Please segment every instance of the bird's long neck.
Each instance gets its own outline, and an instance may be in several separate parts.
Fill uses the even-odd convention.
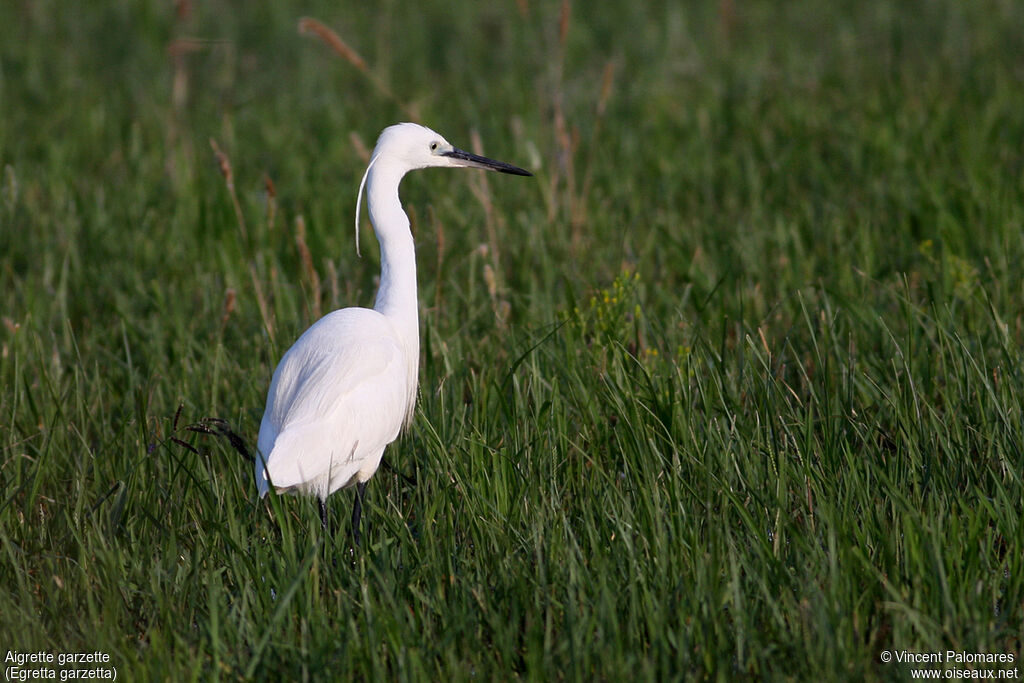
[[[402,209],[398,193],[398,188],[402,175],[373,167],[367,180],[367,199],[368,211],[380,245],[381,263],[381,276],[374,309],[388,318],[410,345],[413,357],[418,358],[418,311],[415,248],[408,217]]]

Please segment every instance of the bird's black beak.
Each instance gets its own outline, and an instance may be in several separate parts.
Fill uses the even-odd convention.
[[[448,157],[457,161],[457,165],[461,166],[486,169],[503,173],[524,176],[533,176],[530,172],[510,164],[470,153],[454,147],[452,150],[442,153],[442,156]]]

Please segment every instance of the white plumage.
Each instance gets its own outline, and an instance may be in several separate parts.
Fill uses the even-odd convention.
[[[401,207],[398,190],[402,177],[410,170],[429,167],[475,167],[519,175],[531,175],[522,169],[456,149],[435,132],[418,124],[404,123],[386,128],[379,138],[360,187],[356,216],[356,239],[358,251],[359,204],[365,184],[369,214],[381,247],[381,278],[374,309],[348,308],[331,312],[308,329],[284,355],[274,373],[259,434],[255,473],[261,498],[272,487],[278,491],[314,495],[320,499],[322,520],[326,526],[324,499],[338,489],[359,484],[359,493],[378,468],[384,451],[412,418],[416,395],[419,352],[415,251],[408,218]],[[357,540],[361,496],[357,496],[352,520]]]
[[[267,467],[257,466],[257,480],[261,496],[269,489],[268,473],[278,491],[295,491],[323,498],[339,489],[369,479],[377,468],[385,446],[395,439],[412,414],[416,388],[417,339],[403,340],[389,320],[375,310],[350,308],[330,313],[306,331],[284,357],[273,376],[258,443],[260,454],[267,453]]]

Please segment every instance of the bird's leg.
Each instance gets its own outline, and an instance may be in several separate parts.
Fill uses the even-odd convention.
[[[319,506],[320,518],[323,530],[326,533],[328,530],[328,519],[327,510],[324,498],[318,498]]]
[[[360,545],[361,538],[360,527],[363,499],[366,486],[366,482],[361,482],[356,484],[356,490],[352,518],[352,532],[355,545]]]

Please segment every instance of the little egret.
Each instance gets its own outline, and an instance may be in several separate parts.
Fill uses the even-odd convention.
[[[364,185],[369,215],[380,245],[381,273],[374,309],[351,307],[329,313],[305,331],[284,355],[273,374],[258,438],[255,474],[261,498],[273,486],[278,493],[294,492],[319,498],[321,522],[327,528],[326,497],[335,491],[355,485],[356,493],[352,517],[353,537],[358,545],[363,491],[380,464],[384,450],[412,420],[417,389],[419,352],[417,285],[414,240],[397,191],[406,172],[427,167],[468,167],[529,177],[529,171],[457,149],[431,129],[412,123],[402,123],[383,129],[359,188],[356,209],[356,248],[358,253],[359,211]]]

